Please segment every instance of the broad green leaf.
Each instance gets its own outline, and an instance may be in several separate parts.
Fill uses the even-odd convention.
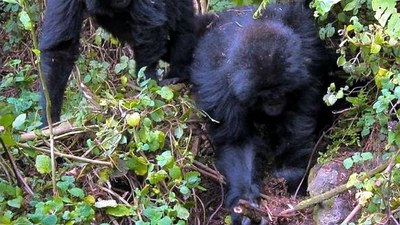
[[[359,1],[353,0],[349,2],[343,9],[343,11],[348,11],[353,10],[358,2]]]
[[[128,168],[132,170],[138,175],[145,175],[147,172],[149,163],[145,157],[139,156],[141,157],[133,156],[125,161]]]
[[[36,157],[36,161],[35,166],[39,173],[46,174],[51,172],[51,160],[49,156],[45,155],[39,155]]]
[[[161,219],[161,218],[163,214],[161,210],[157,208],[147,208],[144,210],[144,214],[149,220],[154,221],[156,221],[160,219]]]
[[[155,184],[159,183],[159,182],[164,180],[167,176],[167,172],[165,170],[162,170],[158,171],[159,172],[149,174],[148,179],[150,183],[151,184]]]
[[[25,29],[29,31],[31,31],[33,27],[32,24],[32,22],[28,14],[25,10],[22,10],[19,14],[19,19],[23,25],[24,29]]]
[[[375,54],[379,53],[380,49],[381,51],[381,45],[372,43],[371,46],[371,50],[369,51],[373,54]]]
[[[163,87],[159,90],[157,92],[163,99],[170,100],[172,99],[174,95],[172,91],[169,87],[165,86]]]
[[[361,156],[364,161],[367,161],[373,159],[373,154],[370,152],[365,152],[361,153]]]
[[[185,180],[187,181],[187,185],[190,189],[191,188],[195,187],[199,185],[201,179],[200,178],[200,173],[196,171],[191,171],[185,174]]]
[[[346,60],[344,56],[340,56],[339,58],[338,56],[337,63],[338,66],[343,66],[346,62]]]
[[[22,114],[21,114],[17,116],[12,124],[13,126],[13,128],[18,129],[22,129],[22,127],[26,121],[26,119],[27,115],[24,113]]]
[[[129,114],[126,116],[126,120],[127,124],[131,126],[131,127],[135,127],[139,125],[140,121],[140,114],[137,112],[132,113],[134,114]]]
[[[71,195],[75,197],[82,198],[84,197],[84,191],[82,189],[78,188],[74,187],[76,188],[72,188],[67,191],[71,194]]]
[[[169,171],[169,175],[170,175],[172,179],[182,179],[182,177],[181,168],[175,165],[175,167],[174,165],[171,169],[167,170]]]
[[[118,217],[129,216],[134,215],[133,209],[125,205],[122,205],[120,204],[114,207],[109,207],[106,209],[106,213],[109,215],[115,216]]]
[[[160,156],[159,154],[156,158],[157,160],[157,164],[162,167],[163,167],[169,164],[173,163],[173,157],[171,151],[167,151],[163,152]]]
[[[0,125],[6,128],[9,126],[13,123],[13,117],[14,119],[13,115],[9,114],[4,115],[0,116]]]
[[[346,158],[343,162],[343,164],[346,169],[350,169],[353,165],[353,160],[350,158]]]
[[[181,219],[187,220],[189,218],[190,214],[188,210],[184,207],[179,204],[176,204],[173,209],[177,211],[177,217]]]
[[[40,222],[41,225],[56,225],[58,220],[57,217],[58,216],[52,215],[45,215],[43,219]]]
[[[7,205],[14,208],[20,208],[23,200],[24,199],[20,196],[17,197],[17,198],[7,201]]]
[[[172,225],[172,219],[168,216],[165,217],[158,221],[157,225]]]

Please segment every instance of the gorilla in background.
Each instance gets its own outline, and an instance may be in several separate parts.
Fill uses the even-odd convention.
[[[287,5],[271,4],[265,9],[261,18],[257,19],[252,18],[256,8],[248,7],[230,9],[217,15],[210,25],[209,29],[199,41],[193,59],[191,79],[197,106],[220,123],[211,123],[208,131],[216,151],[216,166],[227,179],[228,189],[226,204],[231,210],[241,198],[256,203],[259,196],[259,187],[264,165],[274,158],[275,175],[286,179],[289,192],[294,192],[306,171],[306,167],[314,144],[318,115],[322,101],[321,81],[327,74],[332,61],[319,37],[311,12],[300,5]],[[243,218],[232,212],[234,224],[251,224],[247,218]],[[305,186],[302,191],[305,195]]]
[[[194,24],[194,9],[192,0],[66,0],[48,0],[41,36],[39,41],[41,53],[42,67],[51,100],[51,117],[53,122],[59,121],[63,98],[68,78],[79,53],[79,39],[83,20],[86,15],[94,18],[99,25],[122,41],[128,43],[134,51],[137,68],[147,66],[146,75],[157,80],[156,67],[160,58],[170,63],[170,71],[166,77],[169,82],[176,82],[187,79],[189,75],[189,66],[192,60],[192,53],[195,45]],[[42,101],[43,109],[43,123],[47,125],[44,97]]]

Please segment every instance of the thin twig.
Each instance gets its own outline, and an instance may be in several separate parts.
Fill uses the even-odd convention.
[[[111,195],[115,197],[120,201],[129,207],[133,206],[130,204],[123,198],[118,194],[111,190],[102,186],[99,186],[99,188],[104,191],[105,191]]]
[[[300,182],[296,190],[293,198],[296,199],[298,193],[302,185],[308,174],[308,172],[311,168],[311,166],[315,152],[317,151],[317,147],[318,147],[322,140],[325,135],[325,133],[323,133],[315,144],[310,156],[309,157],[308,163],[304,174],[301,181]]]
[[[357,204],[357,205],[345,219],[342,223],[343,224],[348,224],[353,217],[361,210],[362,206],[361,204]]]

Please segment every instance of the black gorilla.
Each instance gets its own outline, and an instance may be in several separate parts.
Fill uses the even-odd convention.
[[[307,163],[314,144],[318,113],[322,104],[321,79],[327,72],[331,60],[318,36],[311,11],[305,9],[300,5],[270,5],[264,10],[262,18],[252,19],[255,8],[250,7],[231,9],[217,15],[204,35],[199,41],[194,56],[191,78],[194,93],[198,107],[220,123],[211,123],[208,132],[216,149],[217,167],[226,176],[228,187],[226,203],[229,208],[233,208],[239,199],[245,199],[255,203],[259,195],[259,187],[260,179],[263,174],[263,164],[273,158],[275,163],[276,175],[286,179],[289,191],[293,192],[296,188],[305,172]],[[234,224],[240,224],[241,217],[233,214]]]
[[[155,69],[160,58],[170,63],[170,72],[166,77],[172,82],[184,80],[189,73],[188,67],[192,60],[192,53],[196,39],[194,34],[195,26],[194,20],[195,16],[192,0],[66,0],[48,0],[40,42],[42,67],[51,99],[51,116],[53,122],[59,121],[62,102],[68,78],[79,52],[79,40],[82,23],[85,16],[89,16],[95,19],[97,23],[122,41],[127,43],[133,48],[138,69],[147,65],[146,74],[153,79],[157,78]],[[47,125],[47,120],[44,113],[43,121]]]

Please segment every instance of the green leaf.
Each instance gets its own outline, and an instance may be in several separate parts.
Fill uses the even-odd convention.
[[[343,8],[343,11],[349,11],[354,9],[356,5],[356,3],[359,1],[354,0],[350,2]]]
[[[125,62],[120,63],[116,64],[115,68],[114,70],[116,74],[118,74],[122,71],[127,68],[128,64]]]
[[[0,216],[0,224],[11,224],[11,220],[13,216],[13,213],[11,211],[7,210],[8,211],[2,212],[2,214]]]
[[[188,187],[183,185],[183,186],[180,187],[180,192],[185,195],[189,195],[191,193],[189,188]]]
[[[329,12],[332,6],[337,3],[341,1],[339,0],[321,0],[319,1],[314,1],[312,5],[316,10],[319,15],[324,15]]]
[[[144,214],[149,220],[154,221],[156,221],[160,219],[161,219],[162,215],[163,215],[162,211],[159,210],[161,209],[155,208],[147,208],[144,210]]]
[[[109,207],[106,209],[106,213],[109,215],[115,216],[117,217],[121,217],[134,215],[133,210],[133,209],[125,205],[122,205],[120,204],[115,207]]]
[[[45,155],[39,155],[36,157],[36,161],[35,166],[39,173],[44,174],[50,173],[51,171],[51,160],[49,156]]]
[[[16,144],[16,142],[13,137],[11,133],[5,132],[1,133],[0,132],[0,137],[3,141],[6,146],[15,146]]]
[[[182,177],[182,175],[180,167],[179,167],[175,165],[176,166],[174,166],[170,169],[169,170],[169,174],[172,179],[181,179]]]
[[[12,4],[18,4],[18,1],[16,0],[2,0],[5,2]]]
[[[23,199],[21,196],[18,196],[17,198],[7,201],[7,205],[14,208],[18,208],[18,210],[21,206]]]
[[[138,175],[144,176],[147,172],[149,163],[146,158],[141,156],[140,157],[134,156],[132,156],[132,158],[130,158],[125,161],[128,168],[135,171],[134,172]]]
[[[139,125],[140,121],[140,114],[137,112],[132,113],[134,114],[128,114],[125,119],[126,119],[127,124],[131,126],[131,127],[135,127]]]
[[[61,190],[66,191],[69,187],[73,187],[74,185],[75,178],[71,176],[64,176],[60,179],[63,180],[56,183],[58,184],[56,184]]]
[[[176,204],[173,209],[177,211],[177,217],[181,219],[187,220],[189,218],[190,214],[188,210],[184,207],[179,204]]]
[[[149,222],[137,221],[136,220],[135,225],[150,225],[150,223]]]
[[[350,169],[353,165],[353,160],[350,158],[346,158],[343,162],[343,164],[346,169]]]
[[[17,220],[13,221],[13,224],[18,225],[33,225],[33,223],[31,223],[28,219],[23,217],[19,217]],[[0,223],[1,225],[1,220]]]
[[[167,151],[163,152],[160,156],[159,154],[156,158],[157,160],[157,164],[162,167],[163,167],[169,164],[173,163],[173,157],[171,151]]]
[[[24,113],[22,114],[21,114],[17,116],[12,124],[13,128],[20,130],[26,121],[26,119],[27,115]]]
[[[345,57],[341,55],[340,57],[339,55],[339,59],[338,57],[337,62],[338,66],[344,66],[342,65],[346,64],[346,58]]]
[[[361,156],[364,161],[367,161],[373,159],[373,154],[370,152],[363,152],[365,153],[361,153]]]
[[[84,218],[88,220],[92,219],[93,218],[95,213],[93,209],[91,208],[89,204],[85,203],[80,203],[75,207],[75,211],[76,215],[75,218],[80,219],[83,217]]]
[[[163,87],[159,90],[158,89],[157,94],[159,94],[163,99],[170,100],[172,99],[174,95],[172,91],[169,87],[165,86]]]
[[[195,187],[199,185],[201,179],[200,178],[200,173],[196,171],[191,171],[185,174],[185,180],[187,181],[187,185],[190,189],[191,188]]]
[[[162,170],[158,171],[159,172],[149,174],[148,179],[151,185],[152,184],[156,184],[164,180],[167,176],[167,172],[165,170]]]
[[[397,13],[396,6],[396,0],[372,0],[371,3],[372,9],[376,12],[375,17],[379,22],[382,26],[385,26],[387,21],[391,15]]]
[[[326,27],[326,37],[332,37],[335,33],[335,29],[330,22]]]
[[[14,115],[8,114],[0,116],[0,125],[6,128],[6,127],[10,126],[13,122],[14,117],[12,116]]]
[[[371,48],[370,53],[375,54],[379,53],[381,49],[381,45],[372,43],[371,46]]]
[[[165,217],[158,221],[157,225],[171,225],[172,223],[172,219],[168,216]]]
[[[19,14],[19,19],[23,25],[24,29],[25,29],[29,31],[31,31],[33,27],[32,24],[32,22],[28,14],[25,10],[22,10]]]
[[[153,121],[158,122],[160,122],[164,120],[164,114],[165,114],[163,110],[162,109],[158,109],[156,110],[150,114],[150,118],[151,117]]]
[[[71,195],[75,197],[82,198],[84,197],[84,191],[82,189],[74,187],[74,188],[69,189],[68,191]]]
[[[183,130],[182,126],[178,126],[174,131],[174,136],[179,139],[180,138],[183,136]]]
[[[40,222],[41,225],[56,225],[58,220],[57,221],[57,216],[53,215],[45,215],[43,219]]]
[[[356,152],[352,157],[352,159],[354,163],[358,163],[362,161],[361,154],[358,152]]]

